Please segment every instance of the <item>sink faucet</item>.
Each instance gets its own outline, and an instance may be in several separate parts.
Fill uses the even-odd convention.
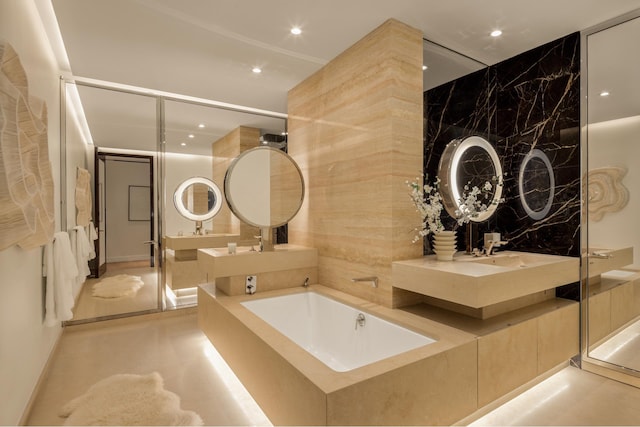
[[[202,221],[196,221],[194,234],[197,235],[202,235],[203,233],[203,226]]]
[[[263,252],[264,250],[264,245],[262,236],[262,232],[260,235],[256,236],[253,237],[257,239],[258,239],[259,247],[259,252]]]
[[[490,240],[485,243],[484,251],[486,256],[488,256],[492,255],[494,248],[500,247],[501,245],[506,244],[509,242],[507,241],[496,241]]]

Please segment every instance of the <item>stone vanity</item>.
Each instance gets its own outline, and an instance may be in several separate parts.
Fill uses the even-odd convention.
[[[204,235],[169,236],[163,237],[163,244],[166,249],[165,254],[165,266],[166,284],[173,290],[195,287],[202,283],[206,283],[206,275],[198,269],[197,262],[197,252],[199,248],[216,247],[226,246],[230,242],[237,242],[240,236],[233,234],[206,234]]]
[[[256,276],[258,291],[274,290],[302,285],[306,280],[308,284],[317,282],[317,274],[318,258],[317,249],[288,244],[274,245],[274,251],[257,252],[252,246],[242,246],[237,248],[235,253],[231,254],[227,248],[211,248],[199,249],[197,259],[199,270],[206,275],[206,282],[215,282],[215,286],[228,295],[245,295],[246,276]]]
[[[434,304],[475,317],[486,318],[546,299],[553,298],[555,294],[554,289],[559,286],[579,281],[580,262],[579,258],[511,251],[504,251],[494,255],[477,257],[460,253],[455,256],[453,261],[438,261],[434,255],[392,263],[392,278],[394,287],[414,292],[426,296]]]

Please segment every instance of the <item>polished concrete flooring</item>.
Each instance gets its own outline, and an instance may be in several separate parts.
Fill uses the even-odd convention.
[[[269,421],[197,326],[195,309],[185,309],[168,313],[68,327],[63,334],[28,420],[28,425],[60,425],[65,421],[56,414],[65,402],[85,392],[87,388],[99,380],[114,374],[123,373],[145,374],[157,370],[165,379],[165,388],[179,395],[184,409],[196,411],[203,419],[206,425],[270,425]],[[640,425],[640,390],[573,367],[568,367],[476,421],[471,425]]]

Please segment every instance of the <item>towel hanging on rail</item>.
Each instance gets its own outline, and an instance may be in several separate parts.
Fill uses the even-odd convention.
[[[69,236],[67,232],[61,231],[54,233],[53,241],[48,243],[45,247],[45,263],[44,274],[46,277],[45,312],[45,320],[44,322],[46,326],[54,326],[62,321],[69,320],[73,317],[72,309],[74,305],[73,289],[73,285],[78,274],[78,270],[76,264],[71,248]]]

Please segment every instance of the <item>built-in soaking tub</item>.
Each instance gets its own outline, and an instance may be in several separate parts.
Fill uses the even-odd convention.
[[[241,302],[241,304],[335,371],[344,372],[435,342],[435,340],[350,306],[318,293],[312,291]]]
[[[199,287],[199,325],[275,425],[365,425],[369,424],[422,425],[449,424],[456,422],[477,409],[477,348],[474,336],[401,310],[394,310],[318,285],[239,296],[225,296],[210,284]]]

